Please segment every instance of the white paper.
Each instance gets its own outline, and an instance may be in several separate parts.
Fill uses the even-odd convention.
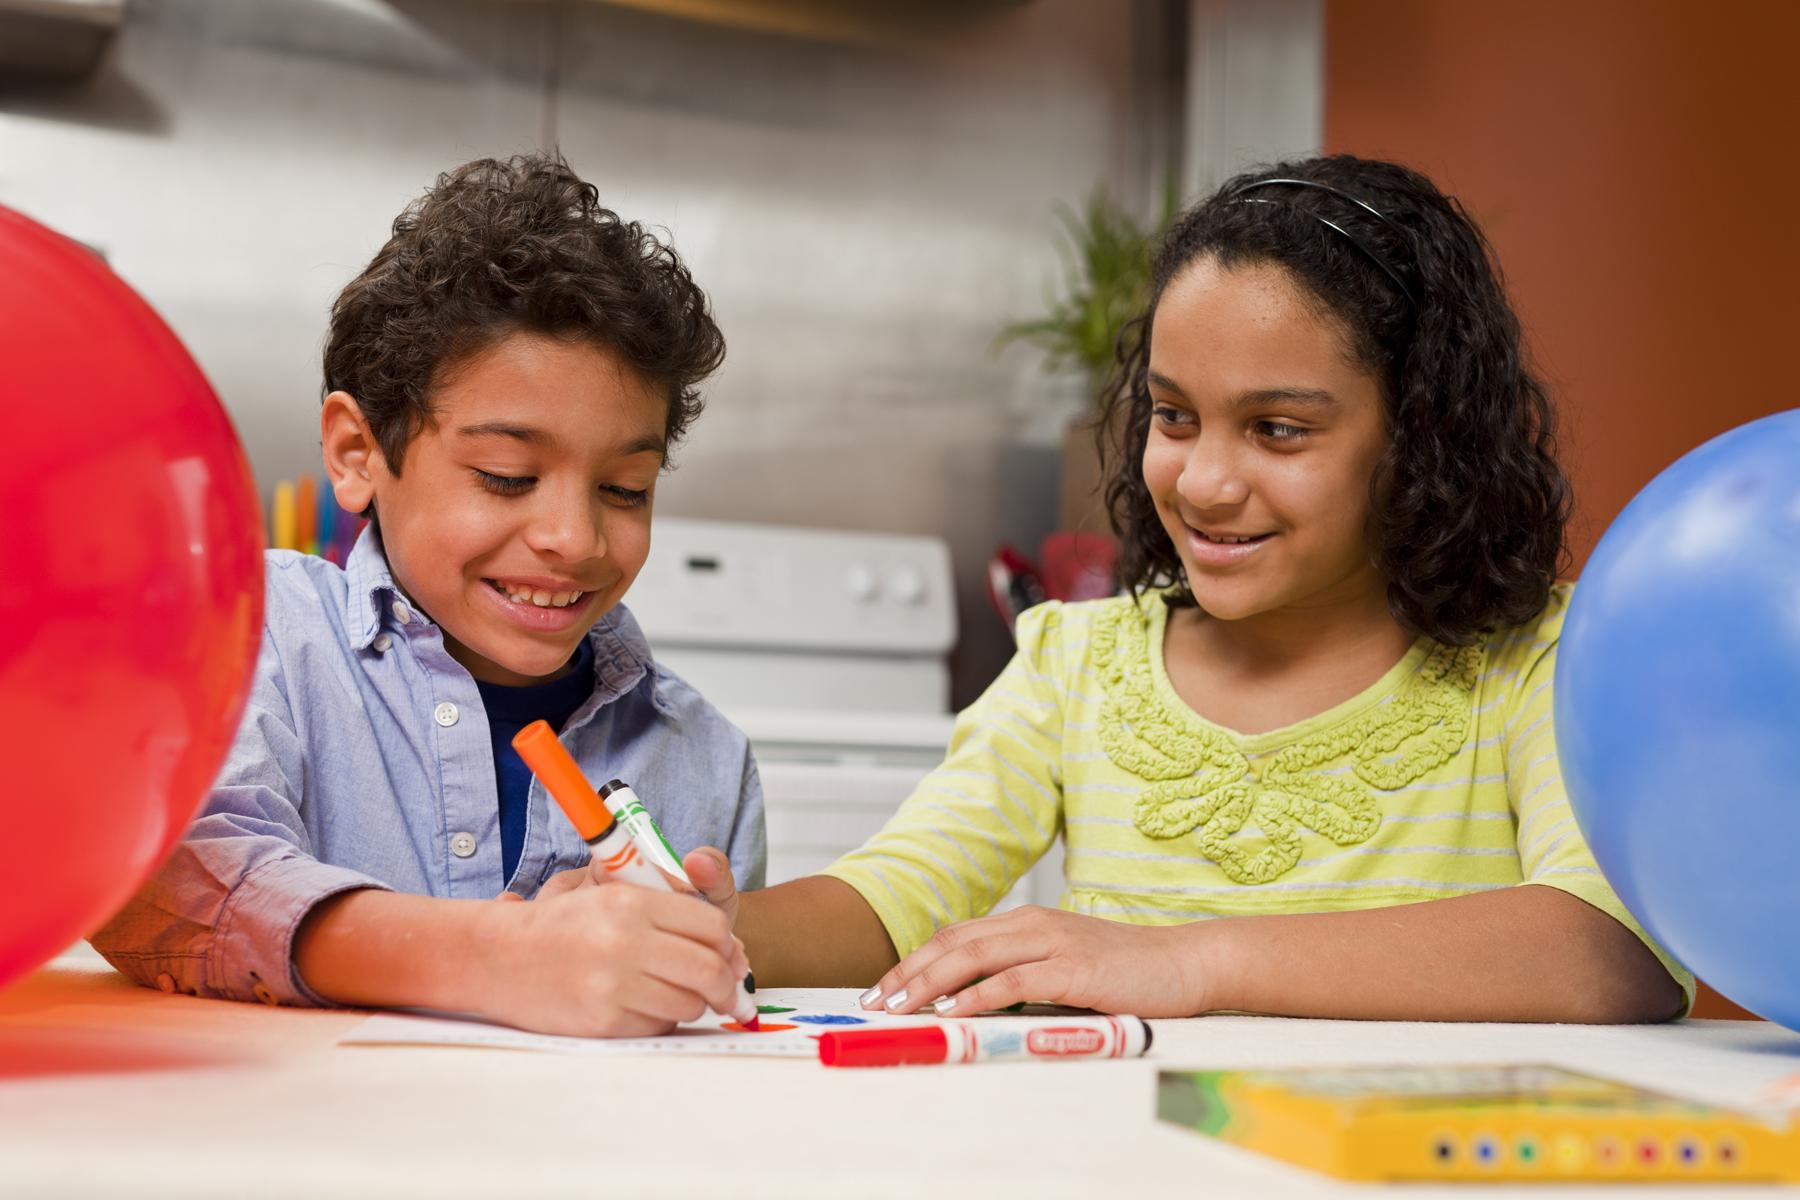
[[[900,1017],[860,1008],[855,989],[764,989],[753,996],[759,1005],[784,1007],[794,1011],[762,1014],[763,1025],[790,1025],[794,1028],[755,1033],[736,1032],[723,1027],[730,1018],[709,1013],[699,1021],[682,1025],[666,1036],[635,1038],[581,1038],[532,1033],[465,1017],[382,1014],[370,1017],[339,1041],[344,1045],[410,1045],[484,1047],[575,1054],[686,1054],[767,1057],[817,1058],[817,1037],[827,1030],[935,1023],[931,1014]]]

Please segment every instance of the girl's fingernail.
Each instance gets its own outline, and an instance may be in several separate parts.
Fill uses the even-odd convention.
[[[957,1002],[954,998],[946,996],[934,1001],[932,1006],[937,1015],[944,1016],[956,1008]]]
[[[862,993],[858,1000],[862,1008],[872,1008],[881,998],[881,990],[879,984]]]
[[[907,1001],[908,993],[907,989],[902,989],[883,1001],[885,1009],[891,1012],[897,1011]]]
[[[743,980],[746,991],[751,994],[755,993],[757,989],[753,970],[746,973]]]

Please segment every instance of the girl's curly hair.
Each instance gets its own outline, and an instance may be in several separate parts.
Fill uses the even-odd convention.
[[[357,400],[392,471],[399,472],[405,449],[430,416],[432,391],[458,364],[512,332],[526,331],[603,343],[668,393],[665,439],[672,447],[702,409],[697,385],[722,363],[725,345],[702,292],[672,248],[651,232],[599,205],[596,188],[577,177],[560,154],[529,154],[502,161],[481,158],[447,173],[396,218],[390,240],[334,301],[324,359],[324,391],[347,391]]]
[[[1418,173],[1393,163],[1337,155],[1276,164],[1239,175],[1174,221],[1153,262],[1151,300],[1120,338],[1119,359],[1097,426],[1107,476],[1106,501],[1120,544],[1120,579],[1133,590],[1174,585],[1171,604],[1193,604],[1180,559],[1161,523],[1142,474],[1152,410],[1147,386],[1152,318],[1170,280],[1206,256],[1227,268],[1268,262],[1282,267],[1343,326],[1355,358],[1378,380],[1384,400],[1389,446],[1371,481],[1370,553],[1387,583],[1389,609],[1403,626],[1451,645],[1467,645],[1485,632],[1526,623],[1541,612],[1566,557],[1564,534],[1571,502],[1569,482],[1556,461],[1553,410],[1544,388],[1523,362],[1520,323],[1507,301],[1490,246],[1460,204]],[[1396,229],[1328,190],[1289,186],[1259,187],[1255,203],[1235,194],[1248,183],[1276,178],[1317,182],[1353,195],[1382,213]],[[1420,300],[1416,307],[1371,255],[1381,256]]]

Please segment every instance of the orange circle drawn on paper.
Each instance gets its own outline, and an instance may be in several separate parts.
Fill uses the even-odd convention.
[[[764,1033],[793,1030],[796,1025],[768,1022],[762,1022],[759,1029],[751,1029],[739,1022],[725,1022],[722,1027],[726,1030],[739,1033]]]

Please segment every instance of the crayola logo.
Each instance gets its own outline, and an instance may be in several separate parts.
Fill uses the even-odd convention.
[[[1097,1053],[1105,1044],[1105,1035],[1101,1031],[1079,1028],[1053,1028],[1032,1029],[1027,1036],[1027,1047],[1032,1054],[1051,1056],[1069,1056]]]

